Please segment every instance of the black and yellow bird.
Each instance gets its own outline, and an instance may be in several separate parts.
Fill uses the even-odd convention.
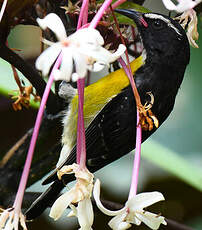
[[[149,92],[154,96],[154,102],[151,110],[159,120],[159,126],[164,122],[173,109],[177,93],[183,79],[185,70],[190,58],[190,50],[188,40],[185,32],[181,26],[177,22],[166,16],[154,13],[141,13],[130,10],[121,9],[116,11],[134,20],[137,26],[144,48],[142,55],[131,63],[132,70],[138,91],[143,105],[150,100],[148,93]],[[136,104],[132,90],[127,77],[122,69],[112,73],[93,84],[85,88],[84,116],[86,132],[87,164],[88,169],[92,172],[96,171],[125,155],[135,148],[136,136]],[[69,165],[76,162],[76,132],[77,112],[78,96],[75,90],[70,89],[66,92],[69,102],[68,110],[64,119],[64,130],[62,140],[63,147],[57,167],[60,168],[64,165]],[[43,183],[48,183],[53,182],[50,186],[31,206],[26,213],[26,219],[33,219],[40,215],[48,206],[54,202],[65,184],[75,179],[72,175],[64,175],[62,180],[58,179],[55,172]],[[143,142],[156,130],[155,126],[151,131],[143,131],[142,136]]]

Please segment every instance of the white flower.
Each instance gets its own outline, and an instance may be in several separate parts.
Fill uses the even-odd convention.
[[[195,48],[199,48],[195,41],[198,40],[199,36],[197,29],[198,19],[196,13],[193,9],[185,11],[185,12],[181,15],[175,19],[179,20],[179,22],[183,28],[187,30],[187,34],[186,32],[190,45],[191,45]]]
[[[75,81],[79,78],[84,78],[88,70],[96,72],[102,70],[106,64],[108,65],[116,60],[125,52],[126,48],[124,45],[120,44],[118,49],[115,53],[110,53],[109,51],[102,47],[104,43],[103,39],[99,32],[95,29],[91,28],[86,28],[78,30],[74,33],[67,37],[65,29],[63,24],[60,18],[54,13],[50,13],[43,19],[37,19],[38,24],[44,29],[48,28],[54,32],[56,36],[59,41],[56,43],[54,43],[48,48],[37,58],[36,63],[36,68],[41,70],[43,75],[47,75],[52,65],[61,51],[62,58],[62,62],[59,70],[55,71],[54,76],[55,80],[63,80],[68,81],[72,78],[73,81]],[[75,69],[75,72],[72,71]]]
[[[145,208],[157,202],[164,200],[164,198],[162,194],[158,192],[152,192],[142,193],[135,196],[129,199],[121,210],[115,211],[111,211],[105,208],[102,204],[100,200],[100,181],[96,179],[93,192],[94,198],[98,207],[101,211],[107,215],[112,216],[114,216],[109,223],[109,226],[114,230],[122,230],[127,229],[131,227],[131,224],[140,225],[141,223],[142,222],[152,229],[154,229],[154,230],[159,228],[160,224],[164,224],[165,225],[167,224],[163,217],[144,210],[144,208]]]
[[[19,221],[23,230],[27,230],[27,228],[25,222],[25,217],[21,212],[17,212],[19,211],[14,209],[16,208],[8,208],[10,209],[2,210],[1,210],[2,212],[0,216],[0,230],[18,230]]]
[[[93,180],[94,176],[85,168],[86,169],[80,169],[78,164],[74,164],[73,165],[65,166],[58,172],[58,178],[60,179],[63,174],[75,173],[76,181],[76,183],[74,187],[67,192],[62,195],[56,200],[51,209],[49,215],[55,220],[59,219],[64,211],[68,208],[69,206],[72,210],[68,216],[77,216],[78,218],[79,223],[81,227],[80,229],[83,230],[90,230],[93,223],[94,217],[94,215],[91,201],[91,197],[93,186]],[[77,207],[74,206],[75,203],[79,203]]]
[[[185,11],[193,8],[201,2],[202,0],[177,0],[178,2],[177,6],[176,4],[175,4],[170,0],[162,0],[165,6],[168,10],[174,10],[178,12],[183,12]]]

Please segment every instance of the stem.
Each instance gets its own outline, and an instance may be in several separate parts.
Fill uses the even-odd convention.
[[[58,69],[60,65],[62,59],[62,55],[60,54],[56,61],[56,62],[53,68],[48,81],[42,98],[41,103],[37,116],[33,132],[29,148],[25,164],[22,174],[20,182],[16,196],[14,204],[14,208],[18,211],[20,212],[23,198],[26,187],[28,177],[32,159],[33,157],[35,147],[37,138],[38,136],[39,130],[43,115],[45,107],[51,87],[52,83],[54,79],[53,73],[55,69]]]
[[[86,147],[85,136],[84,117],[83,109],[84,99],[84,95],[85,79],[80,79],[77,81],[78,97],[78,112],[77,131],[77,164],[79,164],[81,170],[82,169],[86,167]],[[83,25],[87,23],[88,17],[88,7],[89,1],[87,0],[83,0],[83,1],[80,14],[79,17],[77,26],[77,30],[81,28]]]
[[[136,155],[135,153],[133,168],[131,185],[128,199],[136,195],[137,191],[138,179],[139,173],[139,169],[141,157],[141,152],[142,132],[141,125],[139,122],[139,111],[138,109],[140,105],[141,107],[141,100],[135,83],[130,65],[129,61],[129,57],[127,52],[126,50],[126,55],[127,65],[121,57],[120,56],[119,61],[123,68],[130,81],[130,82],[133,92],[136,101],[137,111],[137,116],[136,139]],[[111,9],[114,20],[121,37],[122,42],[125,46],[125,43],[120,30],[118,23],[113,11],[112,7],[110,7]]]
[[[130,81],[131,87],[132,87],[136,102],[137,108],[140,106],[141,106],[141,102],[139,94],[134,80],[133,76],[130,66],[131,65],[127,66],[124,61],[120,56],[119,61],[123,68]]]
[[[112,9],[118,8],[117,7],[127,1],[125,0],[120,0],[116,1],[113,5],[112,3]]]
[[[89,28],[95,28],[101,19],[106,10],[109,6],[111,4],[112,0],[106,0],[102,5],[94,17],[90,24]]]
[[[14,78],[17,84],[21,94],[23,94],[23,88],[20,81],[19,76],[16,70],[16,69],[12,64],[11,66],[13,73]]]
[[[80,12],[77,26],[77,30],[81,28],[82,26],[83,25],[87,23],[88,19],[88,10],[89,0],[83,0],[83,1]]]
[[[78,93],[78,120],[77,137],[77,164],[81,165],[80,166],[80,168],[85,168],[86,162],[86,150],[85,135],[84,118],[83,109],[84,99],[84,95],[85,79],[80,79],[77,81]]]
[[[137,109],[141,108],[142,106],[140,97],[135,83],[134,80],[130,65],[129,58],[127,50],[125,53],[127,64],[127,66],[121,57],[119,59],[120,64],[124,67],[123,68],[125,71],[130,81],[131,86],[133,90],[134,96],[136,101]],[[110,7],[110,9],[112,13],[113,18],[115,22],[115,24],[119,32],[122,43],[126,46],[124,39],[120,30],[118,22],[116,17],[113,11],[112,7]]]
[[[131,185],[129,195],[129,199],[134,196],[136,195],[137,191],[138,179],[139,173],[139,169],[141,157],[141,149],[142,135],[142,131],[141,126],[139,123],[139,112],[137,108],[137,120],[136,137],[136,149],[135,153],[134,162],[133,168]],[[120,58],[119,61],[128,77],[129,77],[133,91],[134,93],[134,88],[133,88],[135,84],[131,70],[131,68],[128,68],[122,58]],[[134,94],[135,96],[135,93]]]
[[[80,78],[77,82],[78,94],[78,113],[77,132],[77,164],[79,164],[81,169],[86,167],[86,151],[85,134],[84,119],[83,114],[84,94],[85,80]],[[89,26],[89,28],[95,28],[103,15],[105,11],[109,6],[111,4],[112,0],[108,0],[103,3],[103,4],[91,22]],[[88,17],[88,0],[83,0],[83,1],[77,27],[77,31],[81,26],[86,25]]]
[[[133,40],[135,40],[135,30],[133,26],[131,26],[131,29]],[[134,52],[136,52],[137,46],[136,48],[136,43],[134,41]]]
[[[136,137],[136,147],[134,159],[133,168],[131,184],[130,189],[129,196],[128,200],[129,199],[133,197],[137,194],[137,187],[138,183],[139,171],[141,156],[141,148],[142,136],[142,132],[141,125],[139,123],[139,112],[137,109],[137,120]]]

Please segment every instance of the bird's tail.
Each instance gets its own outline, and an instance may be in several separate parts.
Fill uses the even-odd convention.
[[[51,206],[57,198],[64,186],[63,182],[58,180],[56,180],[46,191],[35,200],[26,212],[25,214],[26,216],[26,220],[32,220],[36,218],[42,214],[45,210],[46,208]]]

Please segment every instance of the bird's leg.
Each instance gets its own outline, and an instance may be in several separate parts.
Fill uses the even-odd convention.
[[[151,110],[152,107],[154,102],[154,97],[152,93],[151,92],[147,92],[147,93],[150,97],[151,98],[150,102],[146,102],[144,106],[142,104],[138,106],[140,116],[140,120],[139,122],[141,126],[144,131],[151,131],[155,125],[156,128],[158,128],[159,124],[158,120]]]

